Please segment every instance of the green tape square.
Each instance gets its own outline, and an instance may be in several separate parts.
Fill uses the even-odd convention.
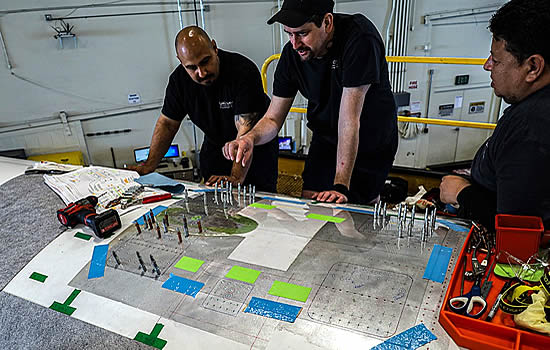
[[[255,203],[248,205],[251,207],[262,209],[266,209],[268,210],[277,208],[275,207],[277,206],[270,205],[259,203]]]
[[[74,236],[74,237],[78,238],[88,241],[93,237],[91,235],[80,232],[77,232]]]
[[[278,281],[274,281],[274,282],[269,292],[269,294],[276,296],[284,297],[285,298],[303,302],[306,302],[311,291],[311,288],[284,282]]]
[[[204,263],[204,261],[184,256],[176,263],[174,267],[180,269],[192,272],[197,272],[199,269]]]
[[[41,274],[37,272],[33,272],[29,277],[31,279],[35,280],[39,282],[44,283],[48,276]]]
[[[257,279],[261,273],[261,271],[259,271],[252,269],[242,267],[238,266],[233,266],[231,270],[227,273],[225,277],[228,278],[241,281],[252,284],[254,284]]]
[[[331,222],[336,223],[341,223],[347,219],[338,217],[323,215],[312,213],[311,213],[306,216],[306,217],[312,219],[323,221]]]

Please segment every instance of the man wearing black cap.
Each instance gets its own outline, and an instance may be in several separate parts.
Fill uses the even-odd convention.
[[[246,164],[252,153],[254,145],[261,145],[274,137],[284,122],[298,90],[308,101],[308,127],[314,132],[303,175],[303,197],[338,203],[349,202],[367,204],[377,200],[390,169],[397,149],[397,127],[396,108],[389,81],[387,64],[384,54],[384,44],[375,26],[364,15],[333,14],[334,1],[330,0],[285,0],[280,10],[267,23],[281,22],[290,39],[284,48],[274,76],[273,98],[266,114],[250,132],[225,145],[224,154],[227,158]]]

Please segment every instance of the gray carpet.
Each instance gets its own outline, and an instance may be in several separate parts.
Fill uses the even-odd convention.
[[[63,203],[56,194],[45,185],[41,175],[24,175],[13,179],[0,186],[0,261],[2,265],[0,272],[0,289],[2,290],[17,273],[39,252],[65,230],[59,223],[56,217],[56,210],[63,207]],[[0,296],[0,349],[145,349],[150,348],[145,345],[32,303],[1,291]]]

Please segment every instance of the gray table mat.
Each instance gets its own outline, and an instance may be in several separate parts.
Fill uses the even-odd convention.
[[[60,234],[65,230],[56,219],[56,211],[64,206],[60,198],[44,184],[42,175],[22,175],[11,180],[0,186],[0,264],[0,289],[2,290],[17,273],[37,254]],[[6,293],[0,290],[0,349],[146,349],[150,347],[132,340]]]

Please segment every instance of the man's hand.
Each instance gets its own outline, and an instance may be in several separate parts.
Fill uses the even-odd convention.
[[[333,190],[329,190],[327,191],[323,191],[318,193],[311,198],[321,202],[333,203],[334,202],[339,204],[348,202],[348,198],[343,194],[337,191]]]
[[[254,146],[254,142],[251,136],[244,135],[236,140],[226,143],[222,150],[225,158],[229,160],[233,161],[237,163],[241,163],[244,168],[252,157],[253,150]]]
[[[126,170],[132,170],[138,172],[139,175],[142,176],[151,173],[155,170],[155,168],[144,164],[139,164],[141,165],[133,166],[127,166]]]
[[[329,203],[331,202],[342,203],[346,203],[348,200],[347,196],[337,191],[333,190],[319,192],[308,190],[302,190],[302,198],[313,199],[321,202],[325,202]]]
[[[222,175],[212,175],[205,183],[205,185],[209,186],[213,186],[217,183],[219,184],[222,182],[226,182],[228,181],[234,185],[232,186],[238,186],[238,184],[243,182],[241,180],[236,178],[237,177]]]
[[[469,181],[462,177],[453,175],[444,176],[440,185],[440,200],[444,203],[456,205],[457,204],[457,197],[460,192],[465,188],[471,185]]]

